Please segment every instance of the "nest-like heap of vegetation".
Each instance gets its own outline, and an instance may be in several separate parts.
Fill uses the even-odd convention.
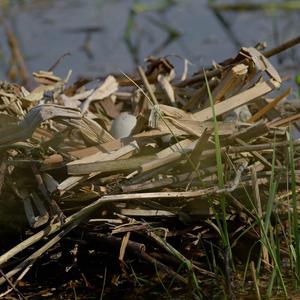
[[[246,289],[254,290],[257,296],[274,293],[276,286],[287,297],[287,279],[300,280],[300,250],[298,220],[299,146],[297,121],[300,117],[298,100],[291,99],[291,90],[268,60],[277,50],[261,52],[254,48],[242,48],[236,57],[188,77],[186,70],[178,77],[172,64],[166,58],[148,58],[146,71],[139,67],[136,75],[109,76],[101,80],[82,79],[68,85],[70,74],[64,80],[49,72],[33,73],[37,86],[30,91],[19,85],[3,82],[0,86],[0,194],[1,238],[0,245],[1,297],[19,296],[52,297],[55,293],[103,297],[144,298],[146,293],[155,297],[187,295],[191,299],[226,294],[232,297]]]

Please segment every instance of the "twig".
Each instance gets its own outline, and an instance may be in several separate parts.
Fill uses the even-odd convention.
[[[66,56],[70,56],[71,54],[72,53],[68,52],[63,54],[54,62],[54,64],[49,67],[48,72],[50,72],[54,70],[61,62]]]
[[[188,284],[188,280],[183,277],[166,265],[159,261],[155,258],[148,254],[144,251],[141,251],[140,256],[146,261],[157,267],[158,269],[171,276],[175,278],[180,282],[184,283],[186,285]]]
[[[2,23],[3,21],[4,28],[11,51],[13,60],[15,61],[17,65],[19,70],[19,74],[25,86],[30,87],[31,81],[30,83],[30,78],[28,70],[18,42],[16,37],[9,23],[3,18],[2,19]]]
[[[266,51],[262,52],[263,55],[268,58],[278,54],[290,48],[291,48],[300,43],[300,36],[297,37],[292,39],[278,46]]]
[[[164,249],[169,253],[175,257],[185,265],[189,271],[193,270],[193,269],[205,275],[213,278],[214,276],[214,274],[213,273],[199,267],[195,265],[188,259],[172,246],[152,231],[148,231],[148,235],[155,241]]]
[[[0,280],[0,285],[4,284],[7,280],[22,270],[30,265],[43,254],[62,239],[62,237],[72,230],[73,229],[78,225],[78,221],[64,229],[47,243],[24,260],[12,270],[7,273],[6,275],[1,277]]]
[[[282,44],[267,51],[262,52],[263,55],[268,58],[275,55],[280,53],[300,43],[300,36],[297,37],[292,39]],[[191,85],[197,82],[205,80],[204,79],[204,73],[202,72],[192,77],[180,82],[175,85],[177,87],[184,87],[187,85]],[[226,61],[226,65],[217,69],[211,70],[205,70],[206,76],[209,79],[216,76],[220,75],[228,67],[233,60],[234,59],[228,59],[230,60]]]
[[[83,209],[67,218],[62,226],[60,223],[58,223],[51,225],[30,237],[0,256],[0,266],[14,256],[20,252],[34,244],[40,240],[44,237],[54,233],[68,225],[76,223],[77,225],[86,218],[97,209],[105,203],[108,203],[118,201],[129,201],[141,199],[155,199],[160,197],[163,198],[179,198],[192,197],[199,196],[207,194],[207,190],[201,190],[196,192],[183,192],[179,193],[175,192],[155,193],[149,193],[112,195],[104,196],[93,203],[83,208]]]
[[[3,269],[0,269],[0,273],[5,279],[11,287],[11,291],[14,290],[17,294],[20,300],[21,299],[25,299],[23,295],[22,294],[11,281],[2,270]],[[1,295],[2,298],[5,295]]]
[[[258,144],[254,145],[240,146],[231,146],[227,149],[227,153],[233,153],[248,152],[255,151],[268,150],[273,149],[274,146],[277,150],[278,147],[285,147],[289,145],[291,143],[288,141],[283,141],[285,142],[270,143]],[[300,144],[300,140],[296,140],[292,142],[294,146],[299,146]],[[221,149],[225,151],[226,147],[225,147]]]
[[[76,224],[76,226],[86,219],[95,211],[105,203],[140,200],[152,199],[156,199],[160,198],[163,199],[182,199],[200,197],[206,196],[210,194],[219,192],[217,188],[208,188],[194,191],[182,192],[167,192],[145,193],[121,194],[104,196],[72,215],[65,219],[65,223],[62,225],[58,223],[51,225],[30,237],[0,256],[0,266],[14,256],[25,249],[34,244],[40,240],[44,237],[54,233],[61,229],[73,224]]]

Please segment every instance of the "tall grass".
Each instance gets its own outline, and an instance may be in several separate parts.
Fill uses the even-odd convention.
[[[272,164],[268,197],[264,218],[260,217],[256,207],[250,195],[245,187],[243,187],[245,194],[248,199],[251,206],[252,212],[246,209],[250,216],[254,219],[254,223],[250,224],[233,242],[235,245],[241,237],[249,230],[254,229],[254,226],[258,225],[261,233],[260,243],[267,249],[273,264],[273,268],[268,288],[266,293],[271,295],[273,290],[273,286],[276,281],[281,287],[284,293],[285,297],[288,297],[286,286],[284,282],[283,275],[281,268],[281,259],[279,251],[279,242],[276,236],[274,240],[273,231],[273,227],[271,223],[271,217],[274,212],[275,203],[278,187],[278,183],[275,166],[276,166],[276,150],[275,146],[276,138],[275,134],[273,143],[272,160]],[[258,277],[261,271],[261,258],[262,252],[260,252],[256,270]],[[254,244],[249,252],[248,259],[245,268],[245,277],[250,260],[251,253],[254,248]],[[223,203],[222,215],[226,217],[226,203]],[[228,156],[229,161],[234,169],[236,168]],[[218,143],[216,143],[216,155],[218,155]],[[221,179],[221,184],[224,183],[223,176]],[[221,157],[216,161],[220,163]],[[223,228],[223,239],[225,236]],[[217,168],[220,172],[221,167]],[[222,175],[218,173],[218,177]],[[219,227],[219,232],[222,232]],[[219,155],[221,154],[219,149]],[[293,180],[294,184],[295,180]],[[228,237],[228,230],[227,235]]]
[[[214,138],[216,154],[217,171],[218,183],[219,189],[224,189],[224,176],[222,160],[221,143],[220,145],[219,131],[218,124],[215,111],[214,102],[206,74],[205,70],[203,69],[204,76],[211,108],[212,110],[213,122],[214,134]],[[216,220],[219,228],[219,232],[221,236],[222,241],[225,248],[228,251],[231,263],[232,263],[232,254],[229,237],[227,223],[227,214],[226,209],[227,205],[226,200],[224,193],[220,195],[221,219],[218,213],[215,213]]]
[[[284,292],[285,297],[288,297],[287,289],[285,284],[281,267],[281,259],[279,250],[280,244],[279,239],[273,233],[273,227],[271,223],[271,217],[274,212],[275,202],[278,189],[278,183],[276,171],[276,151],[275,146],[276,136],[274,136],[274,142],[272,158],[272,164],[268,197],[264,217],[260,217],[252,198],[244,186],[244,190],[251,206],[252,211],[247,210],[253,218],[254,222],[245,229],[233,243],[237,243],[238,239],[242,237],[248,230],[254,229],[255,225],[259,227],[261,233],[261,237],[259,241],[267,250],[270,256],[273,267],[271,273],[270,280],[267,289],[267,296],[271,296],[273,292],[274,284],[278,283]],[[300,246],[297,216],[296,187],[296,181],[293,144],[290,141],[289,152],[289,162],[291,169],[292,213],[291,217],[292,223],[291,231],[292,237],[286,237],[293,241],[291,248],[295,269],[295,275],[299,284],[300,274]],[[224,193],[219,195],[220,205],[220,212],[213,207],[216,224],[210,221],[207,222],[215,228],[219,234],[225,250],[229,255],[231,269],[234,268],[231,245],[227,222],[227,201]],[[218,183],[219,189],[224,189],[225,185],[224,176],[224,169],[223,165],[218,123],[215,111],[214,102],[204,69],[204,76],[213,117],[214,139],[216,154],[216,159]],[[194,272],[190,261],[182,258],[176,250],[172,249],[171,253],[181,261],[188,271],[194,290],[198,292],[201,298],[201,290],[198,280]],[[158,107],[157,99],[148,96],[133,80],[123,73],[129,79],[135,84],[149,101],[161,120],[169,127]],[[261,273],[261,253],[256,269],[258,279]],[[213,271],[218,272],[214,255],[213,261],[210,267]],[[198,169],[190,159],[189,155],[186,154],[186,158],[192,166],[195,171]],[[179,142],[176,136],[172,131],[170,127],[169,129],[176,142]],[[246,264],[246,269],[250,261]],[[231,278],[223,278],[227,280]]]
[[[295,166],[294,155],[294,150],[291,135],[291,127],[290,129],[290,133],[288,137],[290,142],[289,145],[289,160],[291,175],[291,181],[292,203],[291,226],[292,239],[293,243],[292,245],[294,249],[295,270],[294,270],[297,281],[297,285],[299,285],[300,281],[300,244],[299,235],[298,220],[297,205],[296,182]]]
[[[256,212],[260,227],[261,233],[261,242],[267,249],[272,260],[273,268],[270,282],[269,283],[267,291],[267,295],[269,296],[272,294],[274,281],[277,278],[286,298],[288,297],[286,286],[284,282],[283,275],[281,268],[281,258],[279,254],[276,249],[277,246],[274,240],[273,232],[273,228],[271,222],[271,215],[274,210],[275,200],[277,192],[278,185],[278,181],[276,177],[276,172],[275,168],[276,160],[276,150],[275,146],[276,138],[275,134],[273,143],[272,166],[271,170],[270,183],[266,208],[265,217],[264,219],[259,218],[256,210]],[[260,252],[260,258],[258,262],[257,268],[257,272],[260,273],[261,256]]]

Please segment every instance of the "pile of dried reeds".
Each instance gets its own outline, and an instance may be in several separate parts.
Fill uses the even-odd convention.
[[[170,278],[196,297],[210,293],[209,287],[221,277],[225,279],[222,285],[225,292],[233,294],[232,285],[235,280],[233,264],[239,262],[250,262],[254,282],[260,271],[269,272],[285,292],[283,261],[299,275],[299,255],[297,213],[299,173],[299,141],[292,138],[290,123],[296,126],[300,115],[298,102],[287,100],[292,88],[282,86],[282,79],[267,58],[292,45],[288,43],[271,51],[261,52],[254,48],[242,48],[236,57],[186,78],[186,71],[178,80],[170,62],[166,59],[148,58],[146,73],[140,67],[138,76],[109,76],[101,82],[82,79],[69,86],[70,72],[64,80],[49,72],[38,72],[33,74],[37,87],[30,91],[19,85],[2,82],[0,86],[0,193],[1,252],[0,261],[1,276],[0,284],[8,284],[2,296],[12,291],[20,294],[19,285],[37,260],[79,270],[86,287],[91,288],[97,274],[110,273],[109,262],[101,261],[98,269],[89,271],[93,262],[92,251],[98,260],[114,253],[115,263],[120,266],[118,271],[111,271],[112,282],[116,285],[125,279],[133,281],[132,263],[142,259],[163,282]],[[73,261],[65,263],[58,254],[66,252]],[[260,295],[260,287],[256,284],[256,294]]]

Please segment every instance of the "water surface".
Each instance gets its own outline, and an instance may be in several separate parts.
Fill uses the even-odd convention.
[[[196,70],[210,64],[214,61],[221,61],[234,55],[240,46],[252,46],[261,41],[265,41],[272,47],[299,34],[298,27],[300,17],[298,11],[261,11],[237,13],[233,12],[223,12],[220,19],[208,7],[206,0],[196,0],[176,1],[164,11],[154,11],[137,14],[130,34],[133,45],[139,49],[134,56],[123,38],[130,11],[136,1],[126,0],[73,0],[63,1],[55,0],[7,1],[1,0],[2,13],[10,22],[20,44],[30,72],[42,69],[47,69],[63,54],[67,52],[72,53],[58,67],[56,71],[59,75],[65,75],[69,68],[73,70],[74,77],[81,75],[101,75],[118,71],[131,72],[137,63],[143,63],[143,58],[154,54],[158,56],[173,54],[187,59],[192,63],[191,70]],[[9,65],[10,54],[2,26],[0,32],[0,58],[1,78],[4,78]],[[279,57],[280,61],[279,68],[289,71],[299,65],[300,51],[292,50]],[[179,36],[165,46],[164,45],[170,34],[162,26],[168,27]],[[164,1],[149,1],[137,1],[144,5],[146,9],[150,6]],[[179,67],[182,63],[179,58],[172,58]],[[278,67],[278,57],[274,61]]]

